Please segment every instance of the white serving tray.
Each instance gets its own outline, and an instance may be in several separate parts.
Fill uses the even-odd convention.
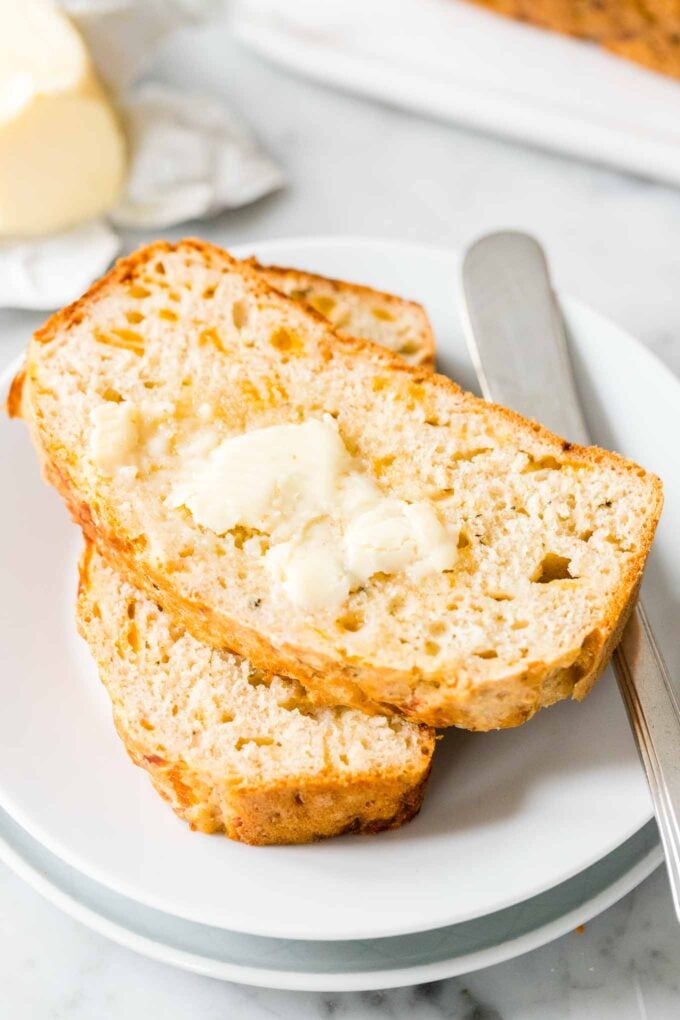
[[[461,0],[337,0],[325,4],[312,0],[239,0],[234,21],[239,38],[264,56],[310,78],[417,111],[680,186],[680,83],[605,52],[596,46],[502,18]]]

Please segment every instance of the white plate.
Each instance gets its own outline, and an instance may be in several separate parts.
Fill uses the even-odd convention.
[[[54,856],[0,811],[0,859],[56,906],[97,932],[145,956],[211,977],[265,987],[310,991],[359,991],[388,988],[444,979],[508,960],[559,937],[612,905],[649,875],[663,859],[655,823],[651,822],[608,857],[561,885],[522,904],[476,920],[431,932],[384,939],[343,942],[280,940],[235,933],[181,920],[125,898],[86,878]]]
[[[0,533],[6,538],[0,587],[0,652],[5,694],[0,720],[0,804],[35,838],[82,872],[126,896],[171,914],[236,931],[283,938],[350,939],[398,935],[466,921],[523,901],[568,879],[611,852],[651,819],[650,801],[615,684],[606,676],[584,705],[561,704],[520,729],[485,735],[450,732],[439,749],[428,796],[420,817],[402,830],[371,838],[346,837],[307,847],[253,848],[190,832],[154,793],[145,774],[130,765],[112,729],[107,699],[73,623],[75,559],[81,541],[55,494],[42,485],[24,426],[0,421],[0,455],[7,484],[0,505]],[[565,304],[588,421],[596,438],[633,455],[666,477],[667,507],[650,576],[649,610],[672,673],[680,663],[676,634],[680,575],[680,466],[675,445],[680,423],[680,385],[643,347],[593,313],[570,301]],[[447,251],[376,242],[316,240],[256,245],[257,256],[365,281],[424,300],[434,320],[443,368],[468,384],[472,377],[456,313],[457,258]]]
[[[460,0],[399,0],[395,11],[395,0],[345,0],[341,3],[321,4],[316,0],[238,0],[235,31],[246,44],[274,62],[316,80],[413,110],[637,173],[680,186],[680,87],[676,81],[609,54],[599,47],[498,16]]]

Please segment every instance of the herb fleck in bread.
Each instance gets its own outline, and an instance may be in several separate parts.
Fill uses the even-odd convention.
[[[324,699],[377,711],[393,708],[427,724],[484,729],[520,724],[541,707],[568,696],[584,697],[604,667],[632,605],[662,505],[661,482],[636,465],[601,449],[575,447],[511,412],[464,393],[448,379],[408,366],[377,345],[337,336],[321,318],[268,287],[255,270],[210,245],[188,240],[175,246],[159,242],[123,260],[79,301],[51,318],[30,342],[23,387],[18,379],[9,403],[24,408],[48,478],[58,487],[76,518],[129,580],[162,604],[173,620],[210,645],[238,650],[258,667],[297,678]],[[183,463],[183,451],[205,426],[199,410],[208,403],[217,435],[232,436],[261,427],[332,415],[348,449],[386,495],[407,501],[430,501],[445,529],[459,538],[455,567],[414,580],[401,573],[374,575],[338,608],[304,612],[275,591],[260,559],[249,555],[241,528],[221,536],[196,524],[187,508],[170,509],[164,501]],[[92,459],[93,413],[104,404],[119,402],[142,406],[151,399],[165,409],[166,450],[132,478],[108,477]]]
[[[348,335],[375,342],[397,353],[409,364],[434,368],[435,346],[433,333],[426,311],[420,304],[367,287],[328,278],[299,270],[272,266],[262,266],[255,260],[251,260],[266,282],[295,300],[305,303],[327,319],[336,330]]]
[[[346,832],[370,833],[397,826],[411,819],[420,807],[434,748],[434,732],[398,717],[371,716],[355,709],[314,707],[297,681],[262,672],[237,656],[209,648],[175,625],[155,603],[124,582],[90,545],[82,557],[77,609],[79,629],[91,649],[112,702],[115,725],[133,761],[148,771],[157,790],[191,826],[204,832],[224,831],[230,838],[253,844],[301,843]]]

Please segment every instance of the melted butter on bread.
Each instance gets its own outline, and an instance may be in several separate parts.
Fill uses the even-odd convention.
[[[266,538],[265,562],[280,590],[298,606],[311,609],[338,605],[374,574],[404,572],[415,580],[432,572],[452,569],[457,557],[457,538],[444,528],[432,506],[424,501],[413,503],[386,497],[372,478],[361,470],[344,445],[334,420],[329,415],[322,420],[310,419],[302,423],[267,427],[226,438],[202,460],[194,460],[187,474],[173,489],[167,503],[174,507],[185,506],[198,524],[222,535],[239,526],[256,531]]]

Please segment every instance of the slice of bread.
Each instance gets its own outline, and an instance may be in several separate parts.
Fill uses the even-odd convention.
[[[267,286],[255,269],[200,241],[154,244],[123,260],[78,302],[52,317],[30,342],[25,373],[12,389],[10,408],[24,407],[46,474],[63,495],[75,517],[125,575],[201,641],[240,652],[260,668],[295,677],[326,700],[373,710],[396,709],[427,724],[483,729],[520,724],[542,706],[568,696],[584,697],[604,667],[634,600],[663,502],[660,480],[614,453],[574,446],[513,413],[465,393],[448,379],[410,366],[377,345],[337,336],[322,318]],[[376,573],[333,608],[302,609],[274,585],[263,556],[256,556],[241,525],[220,534],[197,523],[186,506],[170,507],[166,499],[191,465],[187,451],[209,431],[210,443],[268,426],[324,419],[335,421],[342,441],[365,476],[400,505],[423,503],[458,548],[455,564],[416,579],[402,570]],[[118,402],[124,411],[151,407],[162,416],[160,446],[143,443],[144,464],[113,476],[96,463],[96,416]]]
[[[336,331],[377,343],[400,355],[406,362],[412,365],[434,368],[435,344],[432,328],[425,309],[420,304],[364,286],[325,277],[295,269],[272,266],[263,266],[253,259],[249,263],[257,268],[266,282],[288,296],[311,307],[329,321]]]
[[[302,843],[347,832],[374,833],[409,821],[420,808],[434,748],[434,731],[397,717],[371,716],[355,709],[313,707],[299,682],[259,671],[237,656],[209,648],[175,625],[157,604],[123,581],[90,545],[81,559],[77,609],[79,630],[90,647],[112,703],[115,726],[133,761],[148,771],[157,790],[192,827],[206,833],[224,831],[230,838],[253,844]]]

